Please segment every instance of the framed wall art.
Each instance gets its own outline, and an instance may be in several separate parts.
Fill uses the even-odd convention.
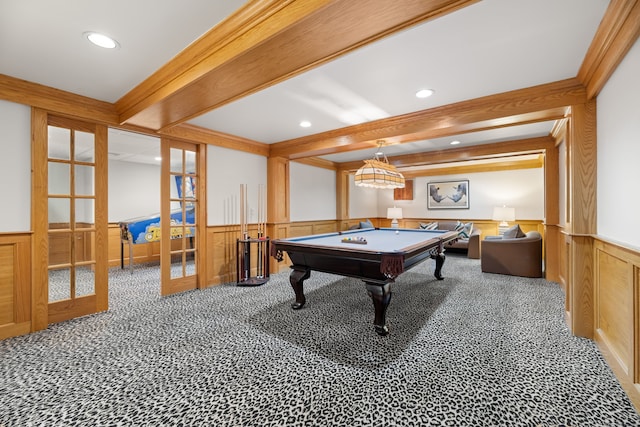
[[[427,205],[428,209],[469,209],[469,180],[459,180],[457,181],[450,181],[428,182],[428,201]]]

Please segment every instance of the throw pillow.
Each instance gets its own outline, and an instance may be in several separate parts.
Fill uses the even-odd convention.
[[[370,220],[368,219],[365,221],[363,221],[359,223],[361,229],[368,228],[374,228],[374,227]]]
[[[458,231],[461,238],[463,238],[468,239],[470,236],[472,232],[473,228],[473,224],[472,222],[464,223],[460,221],[459,220],[456,226],[455,231]]]
[[[526,236],[527,235],[523,232],[518,224],[517,224],[513,226],[504,231],[503,237],[504,239],[513,238],[521,238]]]
[[[473,229],[473,223],[471,222],[467,222],[469,223],[465,223],[463,229],[462,234],[464,238],[468,238],[471,236]]]
[[[419,228],[425,230],[437,230],[438,228],[438,222],[432,222],[430,223],[419,223]]]

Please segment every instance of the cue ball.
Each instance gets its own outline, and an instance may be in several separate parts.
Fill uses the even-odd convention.
[[[399,233],[398,229],[397,231],[396,229],[395,234],[398,235]]]

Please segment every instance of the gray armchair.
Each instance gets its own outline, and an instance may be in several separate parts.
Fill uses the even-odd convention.
[[[543,277],[542,258],[542,236],[536,231],[527,232],[525,237],[515,238],[488,238],[482,241],[481,258],[481,270],[485,272],[527,277]]]

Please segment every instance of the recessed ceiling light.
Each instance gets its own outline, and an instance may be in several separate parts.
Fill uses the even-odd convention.
[[[416,97],[421,98],[425,98],[429,97],[434,94],[435,91],[431,89],[423,89],[416,92]]]
[[[452,141],[451,140],[450,145],[456,145],[460,144],[460,141],[456,140]]]
[[[98,33],[94,32],[86,32],[82,34],[92,43],[100,47],[110,49],[114,49],[120,45],[113,39],[103,34]]]
[[[299,125],[302,127],[307,128],[311,126],[311,122],[310,122],[306,120],[302,120],[304,121],[301,121]]]

